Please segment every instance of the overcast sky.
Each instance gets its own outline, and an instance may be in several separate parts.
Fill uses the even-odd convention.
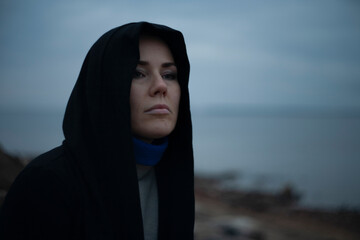
[[[191,67],[190,92],[193,106],[198,107],[218,105],[308,107],[347,107],[360,109],[360,7],[359,1],[343,0],[294,1],[290,0],[276,1],[212,1],[206,0],[194,1],[53,1],[0,0],[0,109],[64,109],[79,72],[86,53],[94,42],[104,33],[114,27],[130,22],[143,20],[167,25],[180,30],[185,35]]]

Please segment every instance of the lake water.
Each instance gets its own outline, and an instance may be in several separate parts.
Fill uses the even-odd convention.
[[[360,116],[330,116],[326,117],[312,116],[308,117],[279,115],[262,115],[242,114],[234,115],[195,113],[193,115],[194,139],[195,169],[197,173],[212,173],[216,174],[229,171],[239,174],[238,185],[243,188],[258,189],[269,191],[277,191],[287,184],[291,184],[294,188],[302,194],[301,204],[308,206],[321,207],[338,207],[342,206],[360,208]],[[8,151],[22,155],[41,153],[61,144],[63,137],[61,126],[62,122],[63,112],[30,112],[0,111],[0,144]]]

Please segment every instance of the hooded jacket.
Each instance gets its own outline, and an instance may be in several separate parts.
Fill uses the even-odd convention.
[[[67,105],[63,123],[64,140],[62,145],[34,159],[18,176],[5,199],[0,218],[0,239],[120,239],[143,240],[144,236],[138,184],[131,132],[129,95],[133,73],[139,60],[139,38],[141,34],[148,34],[160,37],[167,44],[173,55],[178,71],[178,79],[181,91],[178,119],[174,131],[168,136],[169,144],[160,162],[155,167],[159,199],[159,221],[158,236],[159,240],[179,239],[184,240],[193,239],[194,213],[194,195],[192,130],[188,91],[189,63],[183,37],[180,32],[165,26],[143,22],[127,24],[111,30],[103,35],[90,49],[85,59],[78,78]]]

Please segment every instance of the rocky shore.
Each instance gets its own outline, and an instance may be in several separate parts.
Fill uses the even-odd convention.
[[[290,186],[286,186],[275,193],[267,193],[255,191],[247,191],[225,187],[223,182],[228,180],[228,176],[196,176],[195,181],[196,207],[196,217],[195,232],[197,240],[225,240],[229,239],[248,240],[316,240],[351,240],[360,239],[360,212],[357,210],[346,209],[328,210],[324,210],[305,208],[300,207],[298,203],[300,196]]]
[[[346,209],[326,210],[303,208],[298,204],[300,197],[289,185],[275,193],[269,193],[257,191],[247,191],[233,188],[225,183],[234,176],[227,174],[213,176],[203,176],[197,175],[195,179],[196,212],[195,235],[195,240],[311,240],[360,240],[360,214],[359,210]],[[12,182],[29,160],[29,158],[21,158],[8,154],[0,147],[0,207]]]
[[[5,151],[0,145],[0,206],[1,206],[5,196],[12,183],[20,171],[24,168],[26,164],[26,160],[24,158],[20,158],[16,156],[13,156],[5,152]]]

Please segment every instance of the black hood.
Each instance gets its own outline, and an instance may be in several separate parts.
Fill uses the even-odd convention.
[[[192,130],[188,91],[189,63],[183,37],[180,32],[165,26],[143,22],[127,24],[111,30],[103,35],[90,49],[85,59],[79,76],[68,103],[63,123],[63,129],[65,138],[63,145],[71,159],[80,169],[84,183],[84,188],[87,194],[84,207],[87,226],[95,235],[107,235],[112,239],[142,239],[143,233],[136,165],[133,152],[131,128],[130,123],[130,108],[129,99],[132,76],[139,59],[139,38],[141,34],[150,34],[159,37],[166,42],[172,53],[178,69],[178,77],[181,90],[181,95],[177,125],[169,137],[169,145],[162,160],[156,167],[156,175],[158,183],[159,199],[159,239],[192,239],[194,218],[193,154],[192,145]]]

